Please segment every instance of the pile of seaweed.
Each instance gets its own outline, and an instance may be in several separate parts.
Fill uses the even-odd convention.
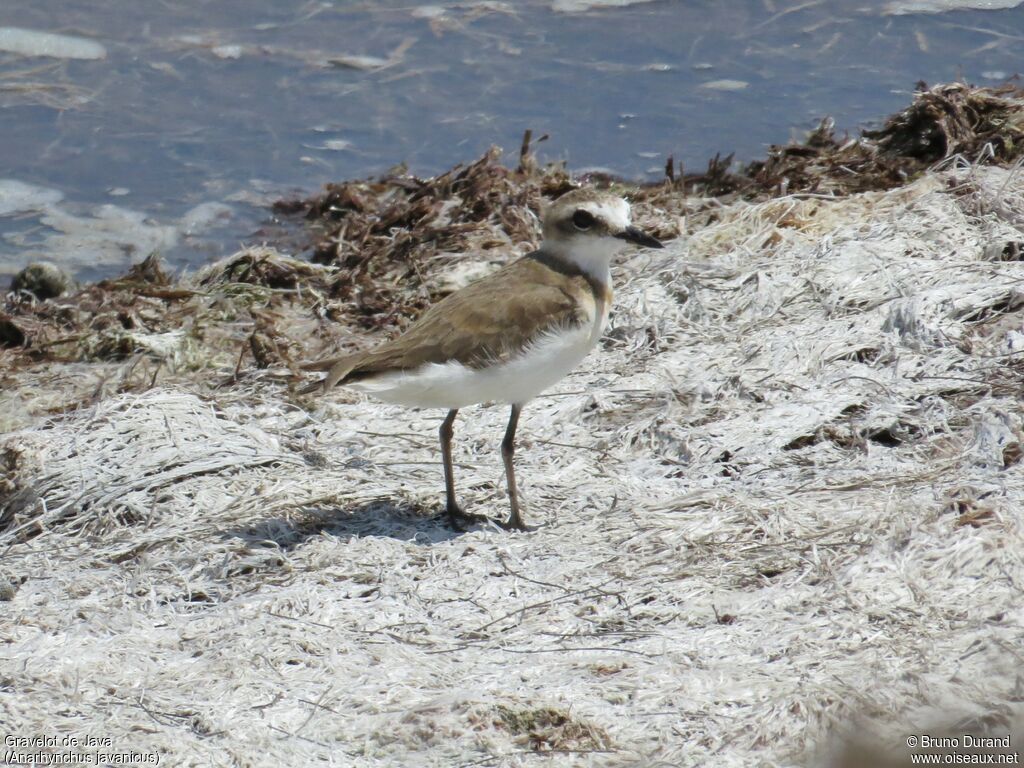
[[[1024,90],[1012,85],[984,89],[957,83],[928,88],[920,82],[911,106],[888,118],[881,129],[864,131],[858,139],[836,139],[832,120],[825,119],[803,144],[772,147],[766,161],[753,163],[740,175],[710,180],[716,191],[737,191],[752,197],[798,193],[823,194],[834,196],[894,188],[917,178],[935,163],[957,156],[974,163],[1012,164],[1024,154]]]
[[[26,286],[5,295],[0,313],[0,433],[31,422],[33,416],[63,412],[92,404],[116,393],[147,390],[159,384],[180,386],[203,393],[235,387],[240,395],[264,377],[275,381],[278,388],[297,371],[296,363],[327,344],[343,344],[359,335],[350,321],[359,310],[333,298],[338,269],[296,259],[265,247],[251,247],[219,261],[190,276],[172,280],[158,255],[151,255],[123,276],[86,285],[66,294],[42,299]],[[52,281],[39,281],[33,286],[44,293]]]
[[[522,250],[537,244],[537,221],[545,204],[582,182],[621,191],[635,202],[641,222],[663,240],[682,234],[678,217],[686,217],[690,232],[705,224],[719,203],[740,199],[758,201],[794,193],[839,196],[890,189],[917,178],[935,163],[957,156],[976,163],[1010,164],[1024,154],[1024,90],[1011,85],[987,89],[956,83],[928,88],[921,82],[910,106],[889,118],[879,130],[865,130],[858,138],[836,137],[834,122],[828,117],[801,143],[771,146],[766,159],[735,170],[731,155],[713,157],[702,172],[687,173],[669,157],[663,181],[651,184],[630,183],[600,174],[573,180],[560,163],[540,167],[534,159],[531,132],[525,134],[517,168],[503,166],[499,149],[493,148],[475,163],[457,167],[435,178],[420,179],[400,169],[376,179],[329,184],[311,198],[282,200],[275,205],[277,213],[304,217],[313,261],[340,266],[347,297],[382,310],[393,309],[393,286],[421,289],[437,254]],[[715,202],[700,204],[700,198],[716,198]]]
[[[108,387],[114,391],[145,388],[170,369],[194,381],[210,382],[204,372],[234,368],[230,382],[252,371],[282,366],[341,347],[358,346],[365,336],[398,331],[429,304],[476,276],[537,245],[541,213],[546,203],[582,183],[612,189],[632,199],[637,223],[666,240],[696,232],[714,222],[721,205],[739,199],[757,201],[796,193],[836,197],[901,185],[954,156],[976,163],[1011,164],[1024,155],[1024,91],[1015,87],[983,88],[954,83],[920,90],[906,109],[888,119],[882,128],[851,139],[838,139],[828,119],[802,143],[771,147],[767,159],[733,171],[731,158],[714,157],[702,173],[685,173],[669,157],[663,182],[634,184],[601,175],[573,178],[561,164],[541,165],[535,160],[533,136],[526,132],[515,168],[504,165],[496,147],[477,161],[424,180],[400,168],[376,179],[333,183],[311,198],[278,201],[274,212],[303,229],[310,260],[291,258],[270,247],[248,248],[193,275],[172,279],[154,254],[124,276],[73,289],[69,280],[26,270],[0,303],[0,382],[8,389],[20,386],[12,373],[51,363],[130,363]]]

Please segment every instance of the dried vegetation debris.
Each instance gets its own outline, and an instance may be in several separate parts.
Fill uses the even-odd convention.
[[[976,88],[963,84],[942,85],[929,89],[922,83],[912,105],[888,119],[881,130],[864,132],[865,137],[877,144],[881,153],[890,157],[902,156],[930,164],[957,154],[969,160],[980,161],[990,158],[1001,163],[1012,163],[1024,154],[1024,112],[1021,107],[1024,91],[1014,85],[991,88]]]
[[[324,336],[331,344],[348,337],[338,321],[349,315],[333,297],[337,270],[290,257],[269,248],[252,247],[221,260],[188,277],[172,281],[157,255],[150,256],[121,277],[88,285],[69,295],[42,301],[26,290],[8,292],[0,314],[0,374],[7,388],[32,390],[31,381],[44,382],[48,373],[64,366],[87,364],[109,380],[103,391],[125,391],[152,387],[159,375],[173,381],[188,381],[205,392],[245,375],[251,361],[258,368],[290,369],[295,360],[308,356],[303,344]],[[74,385],[53,393],[48,412],[77,406],[88,392]],[[221,373],[226,369],[234,371],[226,380]]]
[[[332,184],[310,199],[278,202],[278,214],[303,214],[314,263],[288,257],[268,248],[249,248],[187,278],[171,281],[152,256],[123,278],[100,282],[46,301],[20,283],[0,307],[0,347],[9,367],[71,361],[168,360],[179,367],[204,368],[234,358],[238,375],[251,354],[258,368],[289,367],[298,359],[317,357],[369,334],[396,332],[432,302],[479,273],[481,265],[496,265],[537,245],[543,205],[578,184],[558,165],[539,167],[531,151],[535,143],[527,131],[516,168],[505,167],[494,149],[477,161],[430,179],[418,179],[399,169],[379,179]],[[772,148],[768,158],[735,173],[728,158],[715,157],[703,174],[677,174],[670,159],[664,183],[637,186],[598,176],[583,181],[618,190],[633,199],[636,222],[664,240],[713,226],[722,205],[737,199],[762,200],[789,193],[835,196],[894,187],[920,174],[931,163],[958,155],[977,162],[1011,163],[1024,151],[1022,92],[1013,88],[986,89],[953,84],[920,91],[907,109],[889,119],[883,128],[855,140],[837,141],[827,121],[802,144]],[[146,383],[153,365],[132,368],[136,386]],[[1022,242],[1002,243],[1002,258],[1013,259]],[[802,221],[780,218],[779,227],[802,227]]]
[[[764,161],[753,162],[738,172],[730,172],[731,158],[714,158],[705,173],[682,177],[686,186],[709,195],[735,194],[750,199],[797,193],[837,196],[898,187],[919,176],[935,163],[958,155],[971,162],[1013,163],[1024,154],[1024,91],[1015,86],[980,88],[964,84],[946,84],[928,88],[922,83],[909,107],[888,118],[880,129],[864,131],[859,138],[836,138],[833,120],[824,119],[802,144],[773,145]]]
[[[438,414],[338,397],[296,409],[281,382],[256,378],[197,397],[195,386],[165,386],[116,396],[6,437],[3,458],[3,576],[19,586],[5,603],[4,653],[18,661],[0,689],[4,721],[77,733],[98,728],[177,763],[306,764],[339,759],[362,766],[525,764],[543,754],[566,765],[821,765],[818,750],[838,731],[879,732],[876,743],[895,743],[942,717],[1003,733],[1021,718],[1013,652],[1020,644],[1024,482],[1022,475],[1024,308],[1017,299],[1024,261],[1002,257],[1024,232],[1024,170],[957,163],[900,188],[827,200],[802,195],[719,206],[717,219],[659,252],[626,254],[618,271],[615,315],[603,348],[553,393],[526,408],[519,467],[539,530],[521,537],[486,528],[458,536],[439,519],[441,484],[435,441]],[[498,448],[506,411],[484,407],[465,413],[456,443],[460,487],[467,509],[491,512],[504,506]],[[251,255],[198,277],[218,297],[271,290],[247,279],[280,269]],[[331,268],[314,264],[309,278],[286,290],[312,296]],[[53,714],[52,703],[74,693],[75,712]]]
[[[304,200],[283,200],[275,205],[278,213],[305,216],[313,261],[340,266],[339,296],[370,307],[388,324],[423,307],[432,298],[438,272],[449,268],[463,253],[486,259],[492,253],[499,259],[537,245],[538,221],[545,204],[582,181],[619,190],[633,201],[638,222],[663,239],[673,238],[715,219],[717,206],[735,199],[760,200],[795,193],[839,196],[900,186],[922,174],[931,164],[958,155],[972,162],[1012,163],[1024,153],[1024,92],[1015,87],[980,88],[958,83],[926,89],[922,84],[911,105],[888,119],[882,129],[864,132],[860,138],[837,139],[831,119],[824,120],[803,143],[772,147],[767,158],[733,171],[732,156],[712,158],[703,172],[685,173],[668,158],[665,182],[637,186],[599,175],[573,181],[559,164],[539,166],[534,158],[532,134],[526,133],[515,170],[502,165],[498,149],[489,150],[481,159],[431,179],[418,179],[400,168],[376,180],[329,183],[320,194]]]
[[[4,656],[15,660],[0,686],[0,719],[34,733],[102,733],[182,765],[238,764],[525,764],[548,752],[565,765],[812,764],[828,736],[859,717],[893,744],[941,712],[1005,731],[1021,718],[1014,652],[1021,639],[1024,419],[1019,396],[1024,383],[1024,172],[1015,158],[1018,95],[985,92],[1006,104],[1006,147],[965,160],[975,148],[962,131],[942,149],[945,164],[904,185],[881,173],[868,193],[841,182],[825,191],[834,143],[802,156],[824,176],[813,194],[780,195],[777,177],[717,201],[693,197],[693,177],[629,189],[640,222],[679,235],[665,251],[627,254],[618,270],[615,315],[601,348],[553,394],[530,403],[517,460],[540,530],[522,537],[485,529],[458,536],[441,522],[435,414],[339,397],[298,408],[286,391],[289,365],[330,345],[366,343],[358,334],[395,328],[460,265],[447,247],[505,259],[534,241],[538,208],[564,176],[558,169],[498,169],[494,155],[448,176],[435,194],[403,176],[351,185],[331,223],[365,235],[369,262],[317,264],[253,247],[178,281],[149,259],[132,274],[44,302],[17,292],[5,298],[8,345],[0,351],[4,388],[58,418],[28,420],[0,441],[0,596],[10,620],[0,625]],[[456,448],[463,501],[476,512],[503,507],[497,446],[506,413],[484,406],[460,419]],[[510,225],[494,216],[501,199],[517,214]],[[392,290],[378,310],[353,297],[380,294]],[[410,225],[399,259],[387,248]]]
[[[612,752],[613,743],[606,731],[598,726],[575,717],[567,711],[552,707],[524,708],[500,703],[494,710],[495,718],[493,726],[507,731],[515,736],[515,743],[536,752]]]

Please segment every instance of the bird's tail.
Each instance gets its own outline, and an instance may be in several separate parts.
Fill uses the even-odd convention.
[[[342,381],[350,373],[357,363],[361,355],[349,355],[339,358],[333,358],[307,363],[300,365],[301,370],[316,371],[326,371],[327,373],[325,377],[298,390],[297,394],[325,393]]]

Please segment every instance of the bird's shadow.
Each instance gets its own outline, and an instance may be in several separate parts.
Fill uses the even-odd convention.
[[[349,508],[335,506],[306,508],[293,515],[263,520],[253,525],[223,531],[225,537],[241,539],[253,545],[275,544],[283,550],[291,550],[318,536],[324,535],[346,540],[353,538],[382,537],[428,545],[451,540],[461,536],[463,532],[452,528],[444,514],[433,514],[415,504],[397,503],[384,498]]]

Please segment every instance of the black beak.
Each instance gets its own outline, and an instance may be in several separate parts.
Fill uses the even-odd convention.
[[[629,226],[623,231],[615,235],[615,237],[638,245],[650,248],[664,248],[663,244],[655,238],[647,234],[635,226]]]

